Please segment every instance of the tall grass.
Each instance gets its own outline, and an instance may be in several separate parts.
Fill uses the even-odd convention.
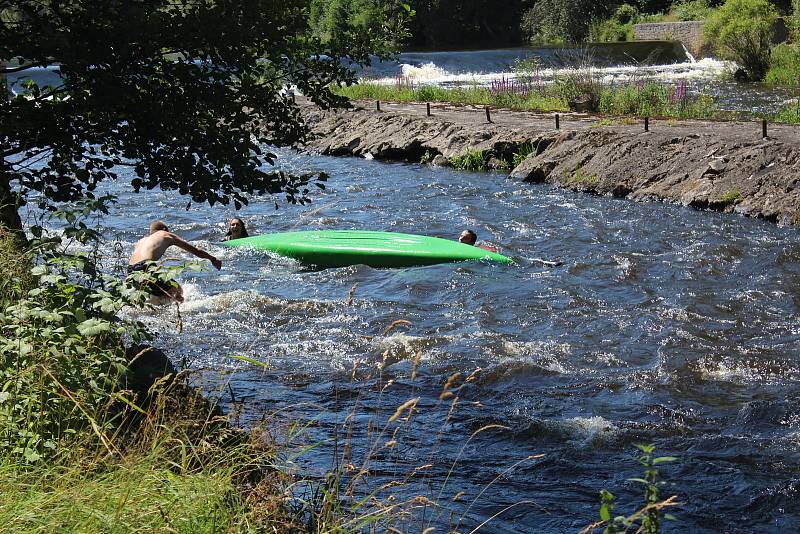
[[[615,115],[632,115],[642,117],[701,118],[711,118],[717,115],[718,107],[712,98],[706,95],[689,95],[685,81],[675,86],[648,82],[641,82],[632,84],[606,88],[600,95],[600,113]]]
[[[569,111],[569,103],[572,99],[584,97],[603,114],[677,118],[707,119],[719,115],[719,109],[713,98],[703,94],[689,94],[685,80],[674,85],[640,81],[614,86],[604,86],[590,74],[562,76],[557,78],[553,84],[545,86],[534,85],[530,82],[512,83],[497,79],[491,88],[475,87],[448,88],[436,86],[398,87],[369,83],[364,83],[336,89],[340,95],[356,100],[374,100],[400,102],[435,102],[468,105],[489,105],[517,110],[561,112]]]
[[[476,87],[478,86],[451,88],[424,85],[413,88],[388,86],[374,83],[365,82],[347,87],[341,87],[334,90],[338,94],[354,100],[376,100],[398,102],[415,102],[448,103],[467,105],[489,105],[523,110],[546,111],[568,111],[568,104],[561,97],[554,95],[544,95],[537,92],[519,93],[500,91],[493,92],[490,88]]]
[[[190,394],[182,386],[159,390],[156,403],[148,411],[133,440],[115,443],[120,453],[110,456],[95,448],[86,448],[82,457],[61,458],[37,463],[21,469],[14,456],[7,455],[0,459],[0,525],[14,525],[14,532],[180,532],[203,533],[256,531],[268,528],[270,532],[285,532],[291,530],[292,523],[284,508],[276,471],[272,468],[269,478],[264,477],[264,467],[272,464],[275,450],[264,447],[259,439],[250,440],[222,425],[213,406]]]

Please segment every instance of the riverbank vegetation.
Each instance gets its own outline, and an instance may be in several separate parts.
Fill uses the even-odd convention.
[[[335,88],[338,94],[354,100],[373,100],[397,102],[434,102],[467,105],[494,106],[517,110],[553,112],[566,112],[578,105],[585,106],[581,111],[593,111],[601,114],[644,117],[685,118],[707,119],[717,117],[720,111],[711,96],[700,94],[690,95],[685,81],[672,85],[665,85],[653,82],[636,82],[618,85],[605,85],[596,80],[590,81],[590,74],[558,79],[553,84],[531,84],[524,81],[497,80],[488,88],[474,86],[467,88],[449,88],[429,86],[414,86],[409,81],[392,86],[363,82],[352,86]]]

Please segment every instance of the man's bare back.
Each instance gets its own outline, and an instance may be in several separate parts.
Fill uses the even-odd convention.
[[[141,262],[148,261],[155,261],[159,260],[170,246],[177,246],[187,251],[200,258],[208,259],[217,269],[221,269],[221,261],[212,255],[195,247],[176,235],[166,230],[159,230],[154,233],[141,239],[136,243],[134,251],[129,261],[129,265],[134,265]]]
[[[221,269],[221,261],[209,253],[195,247],[175,234],[171,233],[162,221],[154,221],[150,226],[151,234],[137,241],[132,255],[129,260],[128,269],[129,273],[137,271],[147,271],[148,262],[159,260],[170,246],[176,246],[198,257],[209,260],[216,269]],[[167,297],[183,303],[183,292],[179,284],[172,281],[168,284],[157,282],[151,283],[149,286],[154,295],[160,297]]]

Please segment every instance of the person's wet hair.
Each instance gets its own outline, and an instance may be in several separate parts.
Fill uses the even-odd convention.
[[[167,226],[163,221],[159,220],[156,220],[150,223],[150,233],[152,234],[158,231],[168,231],[168,227]]]
[[[471,245],[475,244],[477,240],[477,236],[475,232],[469,229],[463,231],[459,238],[459,242]]]
[[[226,235],[226,239],[237,239],[249,237],[246,227],[244,223],[240,218],[234,218],[229,221],[228,228]]]

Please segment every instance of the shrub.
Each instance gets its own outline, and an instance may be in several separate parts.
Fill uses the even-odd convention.
[[[611,18],[598,22],[593,22],[590,28],[590,40],[598,42],[607,42],[632,41],[634,37],[634,30],[633,25],[637,23],[639,19],[639,13],[637,8],[628,4],[624,4],[619,7]]]
[[[770,63],[770,50],[774,32],[774,25],[778,15],[775,7],[766,0],[727,0],[724,5],[712,13],[707,22],[704,31],[707,40],[723,58],[736,61],[744,70],[750,80],[757,81],[764,79]]]
[[[771,64],[769,70],[766,75],[765,81],[770,84],[775,85],[800,86],[800,45],[796,44],[787,44],[783,43],[778,45],[772,49],[771,58]]]
[[[674,18],[678,21],[698,21],[707,19],[712,11],[707,0],[682,0],[674,5],[672,12]]]
[[[116,427],[115,407],[120,408],[118,392],[127,369],[123,338],[142,339],[146,335],[141,324],[128,324],[117,318],[117,312],[127,305],[141,306],[148,296],[142,291],[129,286],[115,277],[100,275],[90,251],[67,252],[67,247],[87,246],[100,235],[87,226],[82,215],[90,216],[96,209],[104,210],[105,198],[88,202],[83,210],[56,211],[55,216],[69,224],[61,232],[49,234],[40,226],[30,227],[35,237],[27,251],[18,244],[9,244],[7,232],[0,244],[0,250],[11,251],[1,258],[4,272],[18,270],[24,265],[26,254],[33,266],[27,275],[3,284],[0,314],[0,380],[3,386],[0,396],[0,450],[24,462],[33,463],[42,458],[69,452],[71,440],[84,429],[90,429],[99,444],[108,445],[107,435]]]

